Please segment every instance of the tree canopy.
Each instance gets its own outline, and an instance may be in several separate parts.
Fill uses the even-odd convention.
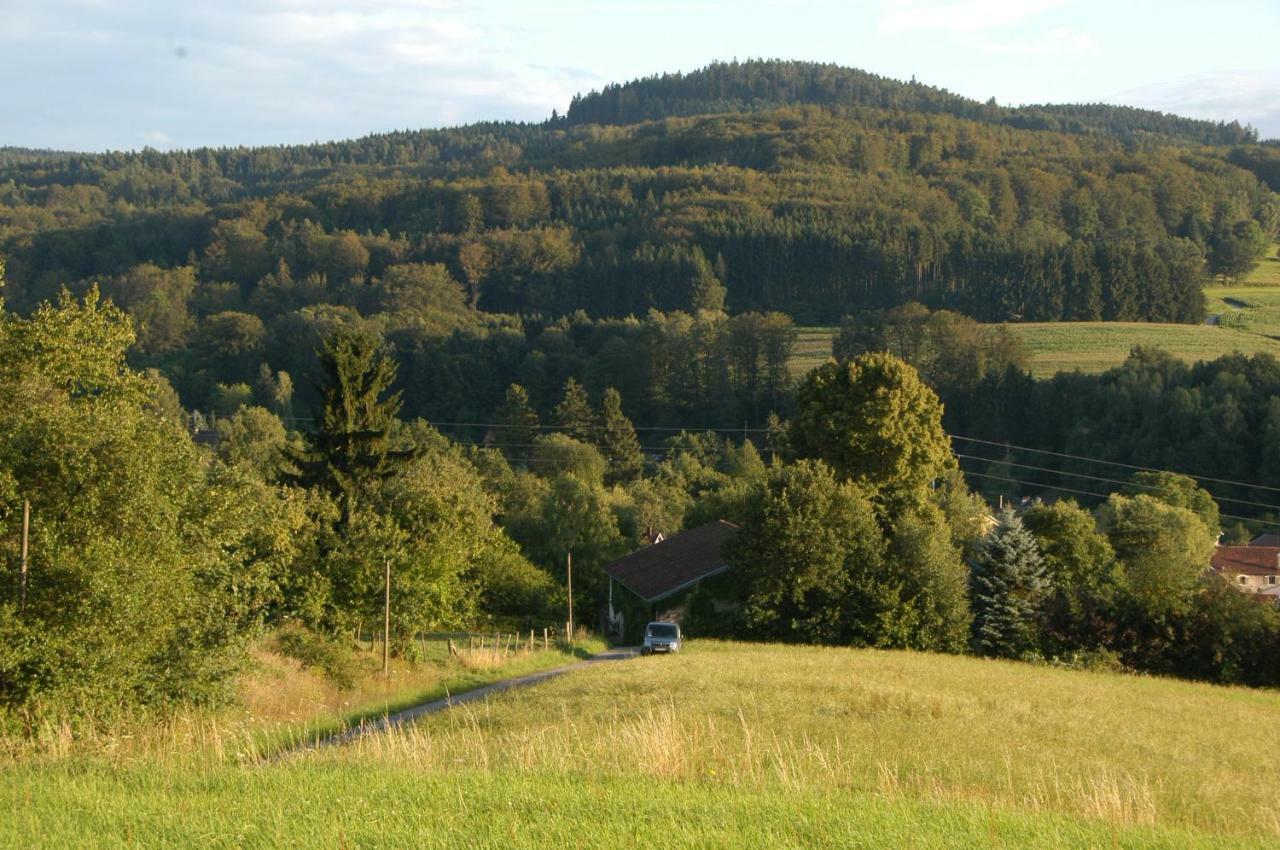
[[[925,490],[955,464],[948,437],[942,428],[942,407],[935,393],[921,381],[915,370],[891,354],[871,353],[840,363],[831,361],[809,373],[796,392],[796,409],[789,434],[792,447],[800,455],[821,458],[841,476],[853,481],[891,510],[907,503],[922,501]]]

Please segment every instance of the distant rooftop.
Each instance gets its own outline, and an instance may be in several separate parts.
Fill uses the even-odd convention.
[[[1218,546],[1212,557],[1212,567],[1219,572],[1237,575],[1280,575],[1280,547],[1249,545],[1247,546]]]
[[[692,586],[700,580],[722,572],[728,568],[721,552],[722,547],[737,533],[739,527],[725,520],[716,520],[645,547],[605,565],[604,571],[626,588],[648,602],[656,601]]]

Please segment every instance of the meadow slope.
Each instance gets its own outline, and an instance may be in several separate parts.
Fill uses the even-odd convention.
[[[1122,364],[1134,346],[1158,347],[1189,363],[1213,359],[1236,352],[1245,354],[1268,353],[1280,357],[1280,245],[1274,245],[1251,273],[1236,283],[1221,283],[1204,289],[1208,314],[1220,317],[1220,324],[1191,325],[1138,322],[1061,322],[1017,323],[1007,326],[1027,344],[1031,357],[1030,370],[1038,378],[1047,378],[1061,371],[1094,374]],[[793,374],[800,376],[824,362],[831,354],[831,341],[839,328],[812,326],[798,329],[797,341],[791,362]]]
[[[203,844],[209,846],[378,845],[535,847],[561,841],[584,847],[644,842],[677,846],[987,846],[1264,847],[1280,841],[1280,819],[1258,796],[1280,779],[1268,742],[1280,732],[1280,697],[1277,693],[915,653],[694,642],[682,657],[637,660],[591,668],[541,686],[431,718],[408,730],[263,767],[235,741],[143,759],[97,757],[29,760],[6,767],[0,804],[18,815],[0,829],[5,846]]]

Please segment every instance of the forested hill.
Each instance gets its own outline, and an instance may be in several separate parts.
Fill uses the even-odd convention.
[[[625,124],[687,115],[764,109],[801,104],[836,106],[861,106],[909,112],[947,114],[968,119],[1022,128],[1077,133],[1101,133],[1134,142],[1154,136],[1162,140],[1212,145],[1231,145],[1257,143],[1257,132],[1238,123],[1195,120],[1161,112],[1107,104],[1067,105],[1046,104],[1012,108],[998,106],[993,99],[984,103],[914,81],[904,82],[833,64],[778,61],[715,63],[688,74],[669,73],[609,86],[574,99],[567,114],[569,123]]]
[[[80,294],[94,284],[133,316],[140,332],[135,356],[167,373],[188,405],[206,408],[218,386],[240,386],[274,370],[307,376],[316,343],[339,326],[360,326],[388,341],[411,373],[430,378],[431,405],[447,398],[487,416],[515,372],[539,401],[558,391],[574,368],[568,348],[594,351],[592,387],[649,388],[649,407],[693,414],[722,393],[700,372],[688,399],[659,388],[669,375],[623,376],[626,369],[672,367],[639,352],[663,334],[718,350],[728,313],[740,321],[740,351],[753,357],[779,318],[745,315],[775,311],[802,323],[837,324],[845,315],[916,301],[990,321],[1101,319],[1200,322],[1205,311],[1201,289],[1211,274],[1238,275],[1251,268],[1280,225],[1280,147],[1200,142],[1249,138],[1199,122],[1110,107],[1051,107],[1009,112],[931,88],[831,66],[748,62],[716,65],[695,74],[641,81],[578,99],[568,115],[537,124],[491,123],[299,146],[93,154],[0,150],[0,252],[7,264],[6,307],[23,313],[67,287]],[[748,417],[771,409],[784,382],[778,352],[763,368],[772,382],[740,403]],[[639,119],[650,111],[700,113],[625,124],[591,122]],[[1093,126],[1089,132],[1063,132],[1064,122]]]

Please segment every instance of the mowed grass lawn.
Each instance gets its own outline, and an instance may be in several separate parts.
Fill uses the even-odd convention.
[[[762,847],[837,846],[860,847],[1270,847],[1280,842],[1280,815],[1268,799],[1280,776],[1271,743],[1280,733],[1280,694],[983,660],[894,652],[694,642],[682,656],[601,664],[548,683],[426,719],[413,728],[273,764],[238,761],[234,752],[185,752],[139,760],[107,756],[12,762],[0,778],[0,842],[7,846],[338,846],[505,847],[579,846]]]

